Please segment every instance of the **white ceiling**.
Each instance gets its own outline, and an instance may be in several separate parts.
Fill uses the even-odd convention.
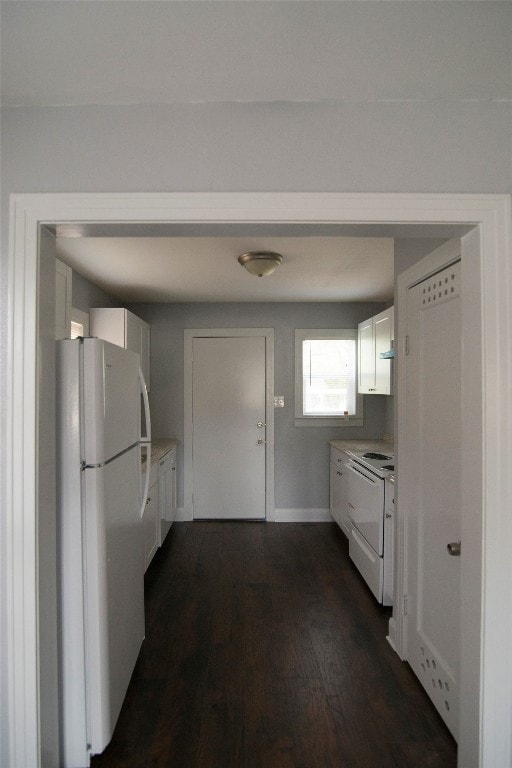
[[[387,301],[393,297],[394,243],[392,238],[366,237],[267,237],[259,235],[239,237],[75,237],[57,238],[58,256],[73,268],[112,295],[125,302],[153,302],[324,301]],[[238,256],[246,250],[275,250],[283,255],[283,264],[271,275],[263,279],[251,275],[238,264]]]

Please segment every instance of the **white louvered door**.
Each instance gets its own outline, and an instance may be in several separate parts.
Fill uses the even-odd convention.
[[[458,699],[460,636],[460,591],[462,556],[451,554],[447,546],[460,543],[461,499],[461,366],[460,261],[409,289],[407,300],[408,353],[405,358],[407,403],[406,408],[406,473],[398,478],[403,488],[407,535],[407,659],[456,739],[458,731]]]

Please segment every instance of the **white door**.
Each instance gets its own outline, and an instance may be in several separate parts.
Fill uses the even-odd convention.
[[[193,339],[192,402],[193,438],[193,519],[265,519],[265,466],[266,462],[265,397],[265,337],[248,337],[202,337]]]
[[[460,588],[462,557],[450,554],[447,545],[460,542],[461,500],[461,366],[460,261],[411,288],[407,298],[407,319],[408,353],[406,357],[406,472],[403,477],[407,538],[407,658],[453,735],[457,739],[460,631]]]

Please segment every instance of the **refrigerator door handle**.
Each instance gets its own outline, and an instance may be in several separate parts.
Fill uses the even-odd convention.
[[[141,449],[146,449],[146,471],[144,489],[141,508],[140,517],[143,517],[148,497],[151,466],[151,421],[148,394],[144,377],[141,369],[139,366],[139,376],[140,386],[144,404],[146,432],[145,436],[141,435]]]
[[[140,513],[141,520],[143,518],[145,509],[147,503],[149,491],[149,487],[151,467],[151,445],[148,441],[147,443],[141,443],[140,445],[141,449],[146,449],[146,468],[144,488]]]
[[[145,436],[141,435],[141,442],[146,443],[151,443],[151,422],[150,413],[149,402],[146,384],[144,378],[141,368],[139,368],[139,379],[140,383],[141,391],[143,397],[145,416],[146,432]]]

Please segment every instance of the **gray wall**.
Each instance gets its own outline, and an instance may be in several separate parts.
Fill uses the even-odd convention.
[[[117,299],[113,298],[100,288],[89,280],[73,270],[72,283],[72,306],[84,312],[88,312],[92,307],[118,307],[123,305]]]
[[[381,311],[383,304],[288,303],[210,304],[195,303],[189,304],[132,304],[129,308],[151,324],[151,402],[154,437],[177,437],[180,441],[180,467],[178,479],[179,506],[183,506],[183,375],[183,332],[185,328],[271,327],[275,329],[275,393],[285,396],[285,408],[275,410],[275,508],[325,508],[329,507],[328,439],[382,437],[387,397],[382,396],[364,397],[364,428],[294,427],[294,328],[354,328],[361,321]]]

